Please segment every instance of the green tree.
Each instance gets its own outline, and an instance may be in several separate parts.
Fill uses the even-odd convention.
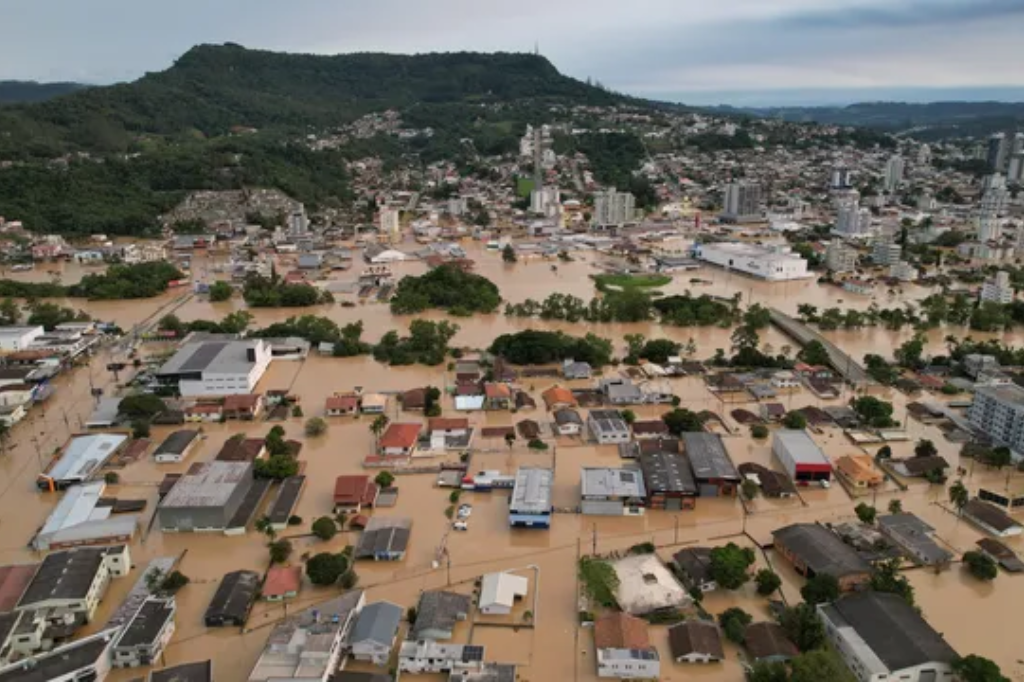
[[[900,567],[901,559],[895,558],[876,565],[871,577],[869,585],[875,591],[895,594],[899,596],[912,606],[915,604],[914,591],[913,587],[906,578],[900,574]]]
[[[697,414],[685,408],[677,408],[661,416],[671,433],[677,435],[688,432],[700,432],[704,430],[704,420]]]
[[[781,585],[781,578],[775,572],[767,568],[758,570],[754,578],[757,588],[758,595],[767,596],[773,594]]]
[[[760,491],[760,489],[756,482],[745,478],[741,484],[741,491],[744,498],[748,500],[752,500],[756,498]]]
[[[118,413],[130,419],[149,419],[165,411],[166,407],[162,399],[152,394],[139,394],[126,397],[121,400],[118,406]]]
[[[306,421],[304,429],[306,435],[310,437],[314,437],[322,435],[327,431],[328,426],[326,421],[319,417],[313,417]]]
[[[894,354],[896,362],[902,367],[913,370],[917,370],[924,366],[924,362],[922,356],[924,348],[925,338],[923,334],[918,333],[911,339],[905,342],[897,348]]]
[[[995,579],[998,574],[998,568],[996,563],[991,557],[984,553],[979,551],[968,551],[963,556],[963,561],[973,576],[982,581],[990,581]]]
[[[827,649],[818,649],[804,652],[790,661],[791,672],[790,677],[790,682],[822,682],[826,680],[830,682],[855,682],[856,679],[834,651]]]
[[[149,421],[144,419],[136,419],[131,422],[132,433],[132,437],[137,439],[148,438],[151,432]]]
[[[719,623],[724,633],[729,640],[738,644],[742,644],[745,638],[744,636],[746,627],[753,621],[752,616],[739,607],[731,607],[719,615]]]
[[[211,302],[221,302],[230,299],[233,293],[233,288],[227,281],[218,281],[209,286],[209,298]]]
[[[748,673],[746,678],[747,682],[788,682],[789,678],[789,673],[785,663],[777,662],[768,662],[763,661],[756,662]]]
[[[306,573],[312,583],[316,585],[327,586],[336,584],[348,568],[348,558],[343,554],[317,553],[306,562]]]
[[[504,262],[509,264],[516,263],[518,259],[514,247],[510,244],[506,244],[502,251],[502,258]]]
[[[254,527],[257,531],[265,535],[266,535],[272,543],[276,536],[276,531],[269,516],[264,515],[256,520]]]
[[[8,326],[17,325],[21,318],[21,311],[17,303],[10,297],[5,297],[0,303],[0,326]]]
[[[826,638],[824,627],[817,615],[815,607],[809,604],[802,603],[795,606],[784,609],[780,615],[779,621],[787,637],[796,645],[799,650],[805,652],[825,646]]]
[[[767,328],[771,322],[770,310],[760,304],[756,303],[748,308],[743,315],[743,324],[754,330],[759,330]]]
[[[390,422],[389,418],[385,415],[381,414],[376,417],[371,423],[369,427],[374,436],[375,442],[375,449],[379,449],[379,441],[380,437],[387,428]]]
[[[623,419],[627,424],[631,425],[636,422],[637,416],[635,412],[629,409],[621,410],[621,415]]]
[[[755,424],[751,426],[750,432],[753,438],[760,440],[767,438],[769,434],[769,429],[765,425],[761,424]]]
[[[801,589],[801,594],[805,602],[809,604],[814,605],[833,602],[837,599],[840,593],[840,587],[837,578],[833,575],[821,573],[811,577]]]
[[[890,514],[899,514],[903,512],[902,504],[900,500],[895,498],[889,501],[888,510]]]
[[[394,482],[395,476],[390,472],[385,470],[378,473],[374,479],[376,484],[381,488],[390,488]]]
[[[505,433],[504,440],[510,451],[513,447],[516,440],[515,434],[511,432]]]
[[[757,348],[760,342],[760,338],[756,330],[744,324],[736,328],[731,336],[731,344],[734,352],[739,353],[745,350],[749,351]]]
[[[801,412],[793,411],[789,411],[785,416],[783,420],[783,424],[787,429],[802,430],[807,427],[807,421],[805,416]]]
[[[736,590],[750,579],[748,570],[755,560],[753,549],[739,546],[731,542],[724,546],[713,548],[710,553],[710,575],[722,589]]]
[[[998,665],[986,658],[972,654],[955,660],[952,665],[953,670],[961,682],[1010,682],[1010,679],[1003,675]]]
[[[928,439],[921,439],[916,443],[914,450],[914,457],[929,457],[937,455],[938,451],[934,443]]]
[[[299,466],[298,461],[288,455],[271,455],[270,457],[262,459],[258,459],[254,461],[253,472],[255,477],[261,479],[267,479],[282,480],[294,476],[298,473]]]
[[[312,527],[312,531],[315,536],[322,540],[327,541],[331,540],[337,534],[338,530],[336,522],[331,517],[323,516],[314,521]]]
[[[948,493],[950,503],[956,508],[958,515],[962,515],[962,511],[970,499],[970,495],[969,491],[962,480],[957,480],[954,484],[950,486]]]
[[[877,516],[877,508],[862,502],[855,507],[855,513],[861,522],[870,525],[874,523]]]
[[[885,428],[895,425],[892,419],[893,409],[893,404],[878,399],[873,396],[863,396],[854,400],[852,404],[852,408],[857,414],[860,419],[869,425],[878,428]]]
[[[829,363],[829,355],[824,345],[820,341],[812,340],[804,346],[798,354],[798,358],[803,362],[809,365],[820,366],[827,366]]]
[[[286,562],[293,552],[293,548],[291,542],[286,539],[273,541],[269,546],[270,559],[272,563],[282,563]]]

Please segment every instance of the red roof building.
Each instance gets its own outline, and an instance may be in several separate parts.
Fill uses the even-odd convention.
[[[430,418],[428,421],[428,431],[432,433],[437,432],[463,432],[469,429],[469,420],[464,418]]]
[[[261,591],[264,599],[268,601],[279,601],[296,597],[301,587],[301,566],[272,566],[268,571]]]
[[[376,500],[379,490],[378,486],[372,481],[368,475],[347,475],[337,477],[334,492],[334,498],[335,511],[358,512],[364,507],[372,507]]]
[[[0,613],[5,613],[13,610],[35,575],[39,564],[25,564],[23,565],[12,565],[0,567]]]
[[[358,411],[359,403],[358,396],[351,394],[346,394],[342,395],[334,395],[327,398],[325,405],[325,411],[328,416],[334,416],[353,415]]]
[[[414,451],[422,428],[420,424],[412,423],[391,423],[380,439],[378,450],[383,456],[411,456]]]
[[[597,649],[621,649],[642,650],[650,648],[648,633],[648,625],[645,620],[620,612],[614,612],[599,618],[594,625],[594,641]]]

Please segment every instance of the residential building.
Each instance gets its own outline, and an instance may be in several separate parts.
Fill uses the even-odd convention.
[[[634,438],[639,440],[656,439],[667,437],[670,433],[667,424],[661,419],[652,419],[650,420],[640,420],[634,421],[631,425],[631,430]]]
[[[688,459],[683,455],[672,452],[659,451],[641,455],[639,459],[647,495],[647,508],[674,511],[694,509],[698,490]]]
[[[807,261],[786,246],[762,246],[749,243],[727,242],[712,243],[695,245],[695,255],[698,259],[724,268],[770,281],[784,281],[810,278],[814,275],[807,268]]]
[[[380,438],[378,448],[380,455],[384,457],[411,457],[415,452],[420,432],[422,427],[417,423],[390,423]]]
[[[847,237],[857,237],[869,234],[871,227],[871,212],[866,208],[861,208],[859,201],[859,196],[854,193],[841,198],[838,204],[836,222],[834,233]]]
[[[646,492],[641,471],[635,469],[583,467],[581,478],[581,510],[584,515],[638,516],[643,514],[646,501]]]
[[[335,513],[360,513],[364,508],[373,507],[379,494],[379,486],[367,475],[344,475],[337,477],[333,496]]]
[[[342,658],[344,644],[348,638],[357,616],[364,607],[366,595],[362,589],[347,591],[341,596],[301,611],[282,620],[274,626],[263,650],[248,678],[248,682],[283,682],[287,680],[295,680],[303,682],[328,682]]]
[[[894,155],[888,161],[885,169],[883,186],[886,192],[894,192],[903,182],[905,167],[905,161],[902,156]]]
[[[274,602],[287,600],[297,597],[302,585],[302,575],[301,566],[276,566],[269,567],[261,589],[261,594],[264,601]]]
[[[395,239],[400,236],[401,231],[400,216],[400,211],[396,209],[388,207],[382,207],[379,213],[379,234],[388,239]]]
[[[854,278],[852,279],[843,280],[843,289],[851,293],[863,296],[871,296],[874,292],[874,283],[868,280]]]
[[[207,627],[216,627],[231,626],[244,627],[250,611],[260,587],[260,575],[254,571],[238,570],[226,574],[222,579],[204,615],[204,622]]]
[[[423,592],[417,605],[415,621],[411,628],[410,639],[439,641],[452,639],[456,624],[467,619],[472,606],[472,600],[470,596],[453,592],[435,590]]]
[[[435,417],[429,419],[427,429],[430,441],[430,450],[435,451],[458,450],[464,451],[468,449],[473,435],[473,430],[469,424],[469,420],[465,418],[451,418]]]
[[[725,656],[720,633],[716,624],[712,621],[696,620],[689,620],[677,624],[669,628],[669,643],[673,659],[679,663],[711,663],[723,661]]]
[[[900,260],[902,253],[902,247],[897,243],[893,242],[891,238],[884,238],[875,241],[872,246],[872,260],[875,265],[884,266],[892,265]]]
[[[190,662],[162,668],[158,670],[150,670],[143,682],[214,682],[213,669],[213,660]]]
[[[43,336],[44,332],[44,326],[12,326],[0,329],[0,352],[15,352],[24,350],[30,347],[37,338]]]
[[[612,405],[634,405],[644,403],[644,398],[642,390],[629,379],[622,377],[603,379],[599,381],[598,387]]]
[[[562,408],[553,413],[555,425],[555,429],[559,435],[566,436],[573,436],[580,435],[583,430],[584,423],[582,418],[577,410],[569,408]]]
[[[509,505],[509,522],[512,527],[537,528],[548,529],[551,525],[553,469],[538,467],[521,467],[517,470],[515,483]]]
[[[709,433],[683,433],[681,437],[684,445],[684,451],[688,460],[701,497],[736,496],[741,479],[725,447],[721,435]]]
[[[601,617],[594,623],[594,637],[597,660],[598,676],[602,678],[633,679],[657,679],[660,675],[660,662],[657,649],[650,644],[647,629],[647,621],[622,612],[612,612]]]
[[[773,531],[774,547],[779,554],[792,564],[798,573],[808,578],[821,574],[831,575],[839,581],[841,590],[848,591],[868,581],[871,573],[871,566],[850,546],[844,543],[840,538],[827,528],[817,523],[792,524]]]
[[[1011,144],[1007,139],[1004,133],[999,132],[991,135],[988,141],[987,152],[985,157],[989,167],[993,172],[999,172],[1003,170],[1006,164],[1008,155],[1011,149]]]
[[[744,647],[753,662],[786,662],[798,655],[800,650],[788,639],[782,626],[775,622],[756,622],[746,626],[744,633]]]
[[[483,667],[484,647],[476,645],[441,643],[431,640],[406,640],[399,646],[398,671],[416,674],[449,673],[448,681],[467,679],[457,674],[477,672]]]
[[[973,402],[966,415],[972,426],[991,437],[996,443],[1009,447],[1019,458],[1024,452],[1024,389],[1014,384],[992,386],[984,386],[976,389]]]
[[[859,489],[873,488],[881,485],[885,479],[884,475],[875,465],[873,460],[870,456],[862,454],[855,454],[851,455],[844,455],[836,460],[835,469],[850,486]]]
[[[264,405],[263,395],[256,393],[244,393],[227,395],[223,399],[223,415],[225,419],[235,419],[249,421],[256,419],[262,412]]]
[[[934,566],[939,567],[948,565],[953,558],[952,554],[933,539],[935,529],[913,514],[904,512],[880,516],[875,520],[878,530],[900,548],[907,557],[917,565]]]
[[[832,240],[826,249],[826,266],[829,271],[841,273],[855,271],[858,259],[858,254],[855,249],[837,240]]]
[[[762,220],[761,203],[761,186],[755,183],[737,182],[727,185],[724,196],[723,209],[720,217],[723,221],[738,223],[756,222]]]
[[[1011,283],[1009,273],[1005,271],[997,271],[994,276],[986,279],[980,291],[980,301],[985,302],[994,302],[1000,304],[1009,304],[1014,298],[1014,289]]]
[[[773,435],[772,451],[787,473],[795,482],[805,485],[810,482],[827,481],[831,479],[832,467],[830,461],[805,430],[779,430]]]
[[[911,457],[903,459],[893,459],[888,461],[888,463],[894,471],[903,476],[909,478],[918,478],[928,476],[930,472],[936,471],[940,472],[950,467],[948,463],[943,457],[937,455],[932,456],[918,457]]]
[[[37,478],[37,488],[45,491],[64,490],[73,485],[87,482],[99,470],[122,449],[129,439],[125,434],[102,433],[101,434],[73,435],[63,449],[61,453]]]
[[[325,414],[328,416],[348,416],[355,415],[359,410],[359,399],[357,395],[353,394],[335,394],[327,398],[325,402]]]
[[[16,611],[38,611],[55,608],[72,615],[78,624],[84,624],[92,620],[112,578],[126,576],[130,569],[130,556],[126,544],[108,547],[80,548],[51,553],[44,558],[39,568],[17,603]]]
[[[199,431],[191,429],[186,429],[173,432],[154,450],[153,459],[159,463],[176,463],[184,461],[192,450],[201,441]]]
[[[553,218],[559,214],[561,207],[561,201],[560,192],[557,187],[540,187],[532,190],[530,200],[530,211],[535,214]]]
[[[507,410],[511,408],[512,404],[512,394],[511,387],[504,383],[485,382],[483,386],[485,400],[484,409],[491,410]]]
[[[353,658],[358,661],[367,661],[380,666],[386,665],[391,655],[391,650],[395,645],[395,640],[398,636],[398,626],[402,624],[402,607],[384,600],[365,605],[356,620],[349,641],[349,646]]]
[[[591,365],[585,362],[566,359],[563,363],[562,372],[565,379],[570,380],[590,379],[593,371]]]
[[[919,270],[907,261],[899,260],[889,265],[889,277],[903,282],[914,282],[919,278],[920,274]]]
[[[587,423],[590,433],[596,442],[602,445],[623,443],[628,442],[631,438],[630,428],[618,410],[591,410],[588,416]]]
[[[133,514],[113,514],[114,507],[101,503],[106,486],[102,480],[69,487],[42,527],[31,541],[31,546],[38,551],[65,549],[77,546],[123,544],[130,543],[137,529],[139,517]]]
[[[953,679],[953,662],[960,656],[924,619],[919,611],[898,595],[871,591],[848,595],[832,603],[817,605],[818,614],[825,627],[826,636],[851,672],[861,682],[880,682],[884,680],[906,680],[910,682],[930,682]]]
[[[226,530],[254,484],[251,462],[231,462],[215,460],[193,464],[162,500],[157,510],[158,520],[162,532],[218,532]]]
[[[603,192],[594,193],[594,209],[592,223],[598,227],[619,226],[636,221],[635,198],[631,193],[615,191],[613,188]]]
[[[263,339],[247,340],[224,338],[186,342],[169,361],[164,364],[155,374],[156,380],[162,385],[175,389],[184,397],[209,396],[222,396],[245,393],[252,393],[269,366],[272,356],[270,345]]]
[[[564,387],[556,385],[549,388],[542,392],[541,397],[549,411],[553,411],[559,409],[567,407],[575,407],[577,402],[571,391]]]
[[[354,553],[354,559],[372,559],[378,561],[398,561],[404,559],[411,533],[412,520],[404,517],[383,517],[375,516],[370,518],[362,533]]]
[[[718,588],[717,583],[711,573],[711,549],[707,547],[687,547],[674,554],[673,561],[684,584],[688,590],[698,590],[703,593],[711,592]]]
[[[40,655],[24,658],[0,668],[0,682],[85,682],[91,680],[102,682],[111,669],[110,654],[112,643],[117,633],[117,629],[107,629],[87,637],[73,641]]]
[[[1021,535],[1024,529],[1016,520],[991,503],[978,499],[972,499],[965,505],[961,511],[962,516],[974,525],[993,536],[1003,538]]]
[[[114,640],[112,651],[113,666],[122,668],[154,665],[159,661],[164,649],[171,639],[175,631],[174,619],[176,611],[175,599],[171,598],[160,598],[150,597],[144,601],[131,619]]]
[[[528,590],[528,581],[526,577],[507,572],[487,573],[482,578],[478,607],[480,613],[490,615],[509,615],[517,602],[526,597]]]

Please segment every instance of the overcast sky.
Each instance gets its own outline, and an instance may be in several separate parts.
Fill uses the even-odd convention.
[[[193,44],[235,42],[253,48],[329,54],[358,51],[414,52],[470,50],[532,51],[534,44],[563,72],[581,78],[589,76],[617,90],[648,97],[700,103],[762,103],[880,99],[935,99],[946,90],[968,98],[1014,98],[1024,93],[1024,0],[632,0],[190,0],[0,0],[0,79],[73,80],[100,84],[137,78],[147,71],[162,70]]]

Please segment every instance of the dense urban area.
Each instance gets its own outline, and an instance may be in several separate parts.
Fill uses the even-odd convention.
[[[1024,679],[1024,648],[1012,620],[1024,597],[1024,298],[1024,125],[967,134],[948,122],[901,131],[798,121],[644,101],[563,76],[540,55],[311,56],[275,54],[226,45],[196,47],[167,70],[121,86],[85,88],[0,109],[0,682],[57,680],[279,682],[666,680],[999,682]]]

